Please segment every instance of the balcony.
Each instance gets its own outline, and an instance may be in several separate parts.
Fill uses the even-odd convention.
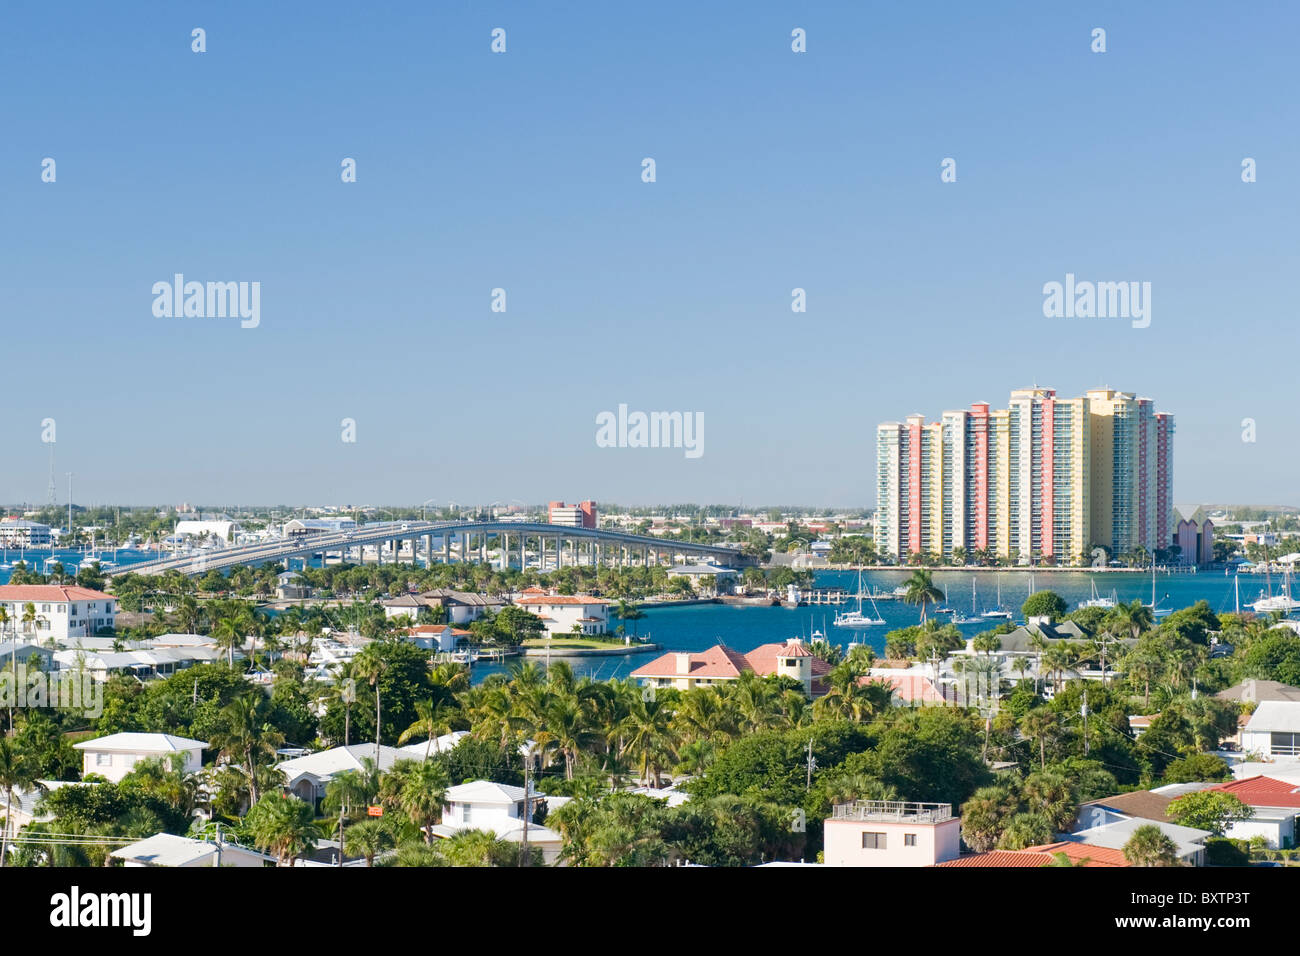
[[[933,824],[952,819],[952,809],[951,804],[873,800],[834,805],[832,819],[867,822],[897,822],[917,824]]]

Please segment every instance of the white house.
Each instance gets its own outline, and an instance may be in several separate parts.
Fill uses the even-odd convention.
[[[682,564],[671,567],[667,572],[668,578],[679,577],[686,577],[697,591],[715,590],[719,594],[728,594],[732,592],[739,574],[735,569],[708,564]]]
[[[1063,840],[1112,849],[1122,850],[1137,829],[1146,825],[1156,826],[1176,844],[1178,858],[1191,865],[1200,866],[1204,864],[1206,851],[1205,842],[1212,834],[1208,831],[1140,817],[1119,819],[1109,823],[1080,830],[1062,836]]]
[[[1247,753],[1259,753],[1266,760],[1278,760],[1293,761],[1300,757],[1300,701],[1267,700],[1258,704],[1248,723],[1241,731],[1241,749]]]
[[[443,588],[437,588],[417,594],[400,595],[383,602],[385,616],[390,619],[408,617],[414,622],[422,609],[444,608],[446,612],[445,621],[453,625],[463,625],[480,617],[488,610],[502,607],[506,602],[499,598],[472,592],[466,592]]]
[[[183,837],[165,833],[160,833],[113,851],[109,856],[123,861],[123,867],[172,867],[176,868],[223,867],[259,868],[276,864],[274,858],[234,843],[223,842],[219,845],[214,842]]]
[[[540,594],[530,590],[521,593],[514,602],[527,611],[541,618],[549,635],[565,635],[574,633],[575,624],[580,628],[580,633],[586,635],[605,634],[608,627],[608,611],[609,601],[587,595],[560,595]]]
[[[83,670],[96,681],[103,682],[116,674],[135,676],[141,681],[168,676],[199,663],[206,663],[224,659],[225,653],[210,646],[192,646],[187,648],[175,647],[161,647],[117,652],[68,649],[55,652],[53,656],[62,671],[75,673]]]
[[[0,606],[7,611],[12,626],[19,634],[27,634],[42,642],[52,639],[62,643],[72,637],[92,636],[104,629],[111,630],[115,627],[116,601],[112,595],[83,587],[60,585],[0,585]],[[27,624],[22,621],[27,604],[33,605],[35,620]]]
[[[419,742],[405,745],[398,748],[409,758],[422,760],[426,758],[426,754],[443,753],[450,751],[464,739],[470,736],[469,731],[453,731],[433,738],[431,742],[427,739]]]
[[[829,866],[886,867],[909,867],[932,866],[958,857],[960,852],[960,818],[953,816],[951,805],[935,803],[911,803],[896,801],[859,801],[834,806],[832,816],[824,821],[824,863]]]
[[[337,775],[345,771],[364,771],[363,759],[376,759],[376,744],[369,743],[334,748],[281,762],[276,768],[285,774],[285,788],[293,795],[309,803],[324,798],[326,786]],[[387,771],[400,759],[418,759],[417,755],[393,747],[379,746],[377,765],[380,771]]]
[[[1300,784],[1264,776],[1256,776],[1216,785],[1208,789],[1230,793],[1255,810],[1252,819],[1231,824],[1224,833],[1230,838],[1247,839],[1261,835],[1271,849],[1287,849],[1295,847],[1297,817],[1300,813]]]
[[[513,842],[523,842],[525,791],[520,787],[479,780],[449,788],[446,792],[446,802],[441,825],[433,827],[434,834],[445,838],[467,829],[491,831],[499,838]],[[529,822],[527,836],[529,845],[542,849],[544,863],[553,864],[558,860],[563,841],[560,834],[542,825]],[[538,805],[546,798],[534,793],[528,799],[531,815],[535,815]]]
[[[202,767],[201,751],[208,746],[206,742],[160,733],[136,733],[128,732],[108,735],[74,744],[75,748],[83,752],[83,775],[97,774],[112,782],[119,782],[140,761],[153,758],[168,758],[177,753],[185,755],[184,768],[187,773],[198,771]]]

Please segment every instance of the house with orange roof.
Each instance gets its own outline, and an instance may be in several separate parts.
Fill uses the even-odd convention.
[[[936,683],[930,676],[916,673],[905,674],[865,675],[858,679],[859,685],[880,684],[889,688],[892,695],[892,701],[895,706],[923,706],[956,704],[955,687],[945,696],[944,686]]]
[[[21,635],[42,643],[51,639],[62,644],[72,638],[87,637],[114,630],[117,602],[112,595],[92,589],[66,585],[1,585],[0,590],[0,606],[6,610],[12,627]],[[26,625],[23,621],[25,607],[31,604],[35,619]]]
[[[1036,846],[1017,851],[999,850],[965,855],[956,859],[936,864],[941,867],[982,867],[1005,868],[1041,867],[1055,864],[1059,854],[1063,854],[1072,865],[1092,868],[1105,867],[1130,867],[1121,850],[1070,842],[1059,842]]]
[[[1255,810],[1252,819],[1231,824],[1225,831],[1225,836],[1237,839],[1249,839],[1255,836],[1263,837],[1271,849],[1287,849],[1296,846],[1297,817],[1300,813],[1300,787],[1294,783],[1261,775],[1214,785],[1206,789],[1232,794]]]
[[[531,588],[517,594],[514,603],[541,619],[549,636],[579,633],[587,636],[607,633],[609,601],[587,595],[562,595],[543,592]]]
[[[830,665],[813,655],[802,639],[794,638],[782,644],[764,644],[745,654],[721,644],[700,653],[670,652],[633,671],[631,677],[650,687],[674,687],[681,690],[714,685],[736,680],[744,673],[753,673],[759,676],[780,675],[799,681],[810,698],[826,694]]]

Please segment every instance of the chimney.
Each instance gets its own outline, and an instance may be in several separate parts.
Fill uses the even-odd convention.
[[[691,654],[686,652],[678,652],[675,654],[676,662],[676,674],[681,675],[689,675],[691,667]]]

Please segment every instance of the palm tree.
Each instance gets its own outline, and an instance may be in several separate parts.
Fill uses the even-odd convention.
[[[921,609],[921,621],[925,622],[928,603],[936,603],[943,600],[943,593],[933,582],[930,572],[918,569],[912,573],[911,577],[905,582],[906,590],[904,601],[909,604],[920,605]]]
[[[435,705],[433,701],[421,702],[414,704],[419,718],[399,735],[398,744],[405,744],[413,738],[424,734],[427,738],[425,760],[429,758],[434,740],[441,735],[450,732],[456,710],[444,704]]]
[[[3,831],[0,835],[0,868],[5,865],[10,834],[11,830],[16,831],[12,814],[14,793],[18,790],[45,789],[38,781],[39,769],[35,761],[27,754],[21,751],[12,737],[2,737],[0,741],[0,787],[5,793],[5,817]]]
[[[380,751],[382,727],[381,722],[381,693],[379,683],[381,677],[388,670],[388,663],[381,654],[381,650],[376,642],[368,645],[353,659],[353,672],[356,676],[366,680],[374,690],[376,701],[375,755],[377,760]]]
[[[271,702],[259,693],[256,698],[247,695],[236,698],[219,712],[225,720],[223,729],[214,734],[210,743],[222,756],[240,766],[248,779],[251,802],[255,805],[259,802],[258,768],[264,757],[268,763],[274,760],[277,750],[284,742],[284,736],[270,724]]]
[[[386,806],[404,813],[414,824],[425,832],[426,843],[432,844],[434,837],[432,828],[441,821],[446,802],[446,792],[449,786],[447,772],[442,762],[432,761],[399,760],[380,780],[379,801]]]
[[[243,821],[253,836],[255,846],[276,855],[278,864],[293,867],[296,857],[315,848],[320,832],[314,821],[314,813],[311,806],[296,797],[277,793],[271,793],[262,797],[250,810]]]
[[[1021,733],[1026,739],[1037,741],[1040,752],[1040,769],[1045,769],[1045,745],[1048,739],[1054,739],[1059,731],[1059,717],[1047,707],[1040,707],[1026,713],[1020,722],[1019,729]]]
[[[1124,857],[1132,866],[1155,867],[1169,867],[1181,865],[1176,845],[1173,840],[1153,823],[1136,828],[1123,848]]]
[[[623,723],[622,730],[625,740],[623,752],[635,759],[641,768],[641,780],[650,779],[652,774],[652,784],[656,789],[660,786],[663,767],[676,757],[677,737],[671,726],[671,712],[661,701],[637,698]]]
[[[365,859],[367,867],[373,867],[375,857],[394,846],[396,841],[390,825],[383,818],[368,818],[350,827],[344,839],[344,852],[352,857],[360,856]]]

